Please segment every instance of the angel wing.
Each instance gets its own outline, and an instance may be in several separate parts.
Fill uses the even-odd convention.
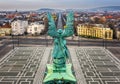
[[[67,17],[66,28],[64,30],[64,34],[63,32],[64,37],[72,36],[74,33],[73,22],[74,24],[74,16],[73,12],[69,12],[71,13],[68,13]]]
[[[49,25],[48,30],[48,35],[51,35],[49,36],[55,37],[57,32],[56,31],[56,26],[54,21],[50,13],[47,14],[48,20],[49,24],[48,22]]]

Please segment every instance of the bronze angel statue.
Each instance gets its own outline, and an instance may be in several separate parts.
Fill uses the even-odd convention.
[[[66,45],[66,41],[65,38],[73,35],[74,33],[73,25],[74,17],[73,12],[70,12],[69,14],[68,12],[66,24],[66,28],[62,29],[64,28],[57,29],[54,21],[50,13],[47,14],[48,18],[49,26],[48,31],[48,35],[50,35],[54,40],[54,46],[52,54],[53,60],[53,62],[54,66],[58,68],[65,67],[66,61],[66,60],[69,56],[69,54],[70,56],[69,51]]]

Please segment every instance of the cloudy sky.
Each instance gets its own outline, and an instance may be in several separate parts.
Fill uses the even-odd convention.
[[[88,8],[92,8],[104,6],[120,6],[120,0],[0,0],[0,10],[17,10],[15,9],[20,10],[36,10],[40,8],[56,8],[61,9],[74,8],[83,9],[84,7],[84,9]]]

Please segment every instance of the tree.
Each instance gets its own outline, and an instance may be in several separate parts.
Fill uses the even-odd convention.
[[[74,34],[77,35],[77,31],[78,21],[74,21]]]
[[[95,16],[94,20],[96,24],[99,24],[100,22],[100,18],[96,17]]]
[[[43,21],[44,21],[45,28],[43,32],[43,34],[47,33],[48,29],[48,21],[47,17],[44,17]]]
[[[109,22],[108,24],[108,28],[109,26],[113,31],[113,37],[114,39],[117,38],[116,33],[115,22]]]

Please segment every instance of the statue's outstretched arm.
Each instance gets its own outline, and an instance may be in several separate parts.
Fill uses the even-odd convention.
[[[48,28],[48,33],[47,31],[48,35],[50,35],[51,37],[55,37],[57,35],[55,22],[54,21],[50,13],[47,14],[49,27]]]

